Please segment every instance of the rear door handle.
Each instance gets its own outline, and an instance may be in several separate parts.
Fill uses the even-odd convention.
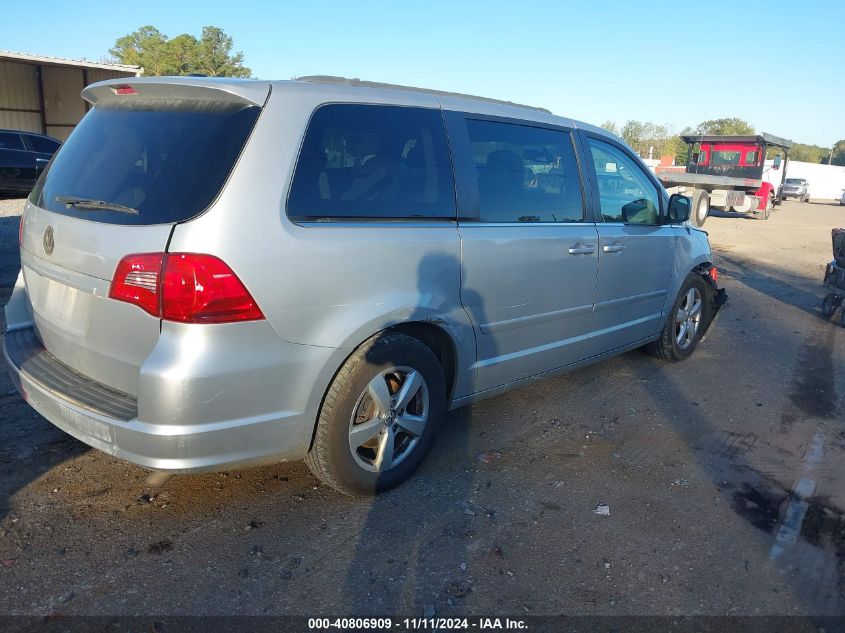
[[[618,243],[614,243],[612,244],[608,244],[603,246],[602,251],[608,253],[615,253],[619,252],[624,251],[626,247],[622,244]]]
[[[595,252],[594,246],[581,243],[577,243],[568,249],[569,254],[580,255],[591,254]]]

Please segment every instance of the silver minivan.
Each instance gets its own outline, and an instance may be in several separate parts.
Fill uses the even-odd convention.
[[[20,228],[21,271],[6,311],[5,358],[22,396],[50,422],[95,448],[152,469],[186,473],[303,459],[321,480],[343,492],[356,494],[383,491],[410,477],[429,449],[447,411],[534,380],[640,347],[674,362],[689,357],[724,302],[706,233],[687,225],[689,199],[668,194],[625,143],[598,128],[517,104],[455,94],[324,77],[277,82],[195,78],[133,78],[96,83],[82,92],[92,107],[48,166],[25,205]]]

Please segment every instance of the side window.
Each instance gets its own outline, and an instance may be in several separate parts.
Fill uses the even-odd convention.
[[[56,141],[44,137],[32,135],[27,135],[27,140],[35,152],[53,154],[58,148],[60,144]]]
[[[745,166],[757,166],[757,151],[755,148],[754,150],[750,150],[746,152],[745,157]]]
[[[467,119],[467,127],[472,149],[478,185],[480,208],[480,221],[485,222],[580,222],[584,219],[580,178],[569,132],[516,124]]]
[[[11,132],[0,132],[0,149],[24,150],[24,148],[21,137],[19,134]]]
[[[298,219],[356,218],[373,219],[454,218],[456,214],[453,178],[449,151],[441,114],[438,110],[408,107],[350,104],[336,104],[319,107],[311,118],[296,167],[287,206],[288,216]]]
[[[622,222],[632,224],[654,225],[659,224],[660,217],[659,194],[655,186],[637,163],[622,150],[610,144],[591,138],[589,144],[598,182],[602,215],[605,222]]]

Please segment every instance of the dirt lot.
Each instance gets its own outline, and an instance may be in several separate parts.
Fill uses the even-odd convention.
[[[818,316],[824,263],[830,259],[830,227],[845,225],[845,209],[829,204],[788,202],[766,222],[716,216],[707,223],[731,303],[692,360],[669,366],[636,352],[454,412],[433,453],[412,482],[375,500],[346,498],[318,484],[302,464],[284,464],[248,471],[171,478],[162,488],[150,487],[145,470],[92,450],[52,427],[20,400],[3,371],[0,382],[0,614],[424,614],[624,614],[845,614],[845,424],[843,420],[845,329]],[[17,203],[0,204],[0,302],[5,302],[17,271]],[[595,513],[598,505],[609,506],[609,516]]]

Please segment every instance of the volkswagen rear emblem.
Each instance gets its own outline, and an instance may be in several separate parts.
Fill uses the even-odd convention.
[[[47,255],[51,255],[53,251],[54,247],[54,234],[52,226],[48,226],[45,231],[43,237],[43,247],[44,251]]]

